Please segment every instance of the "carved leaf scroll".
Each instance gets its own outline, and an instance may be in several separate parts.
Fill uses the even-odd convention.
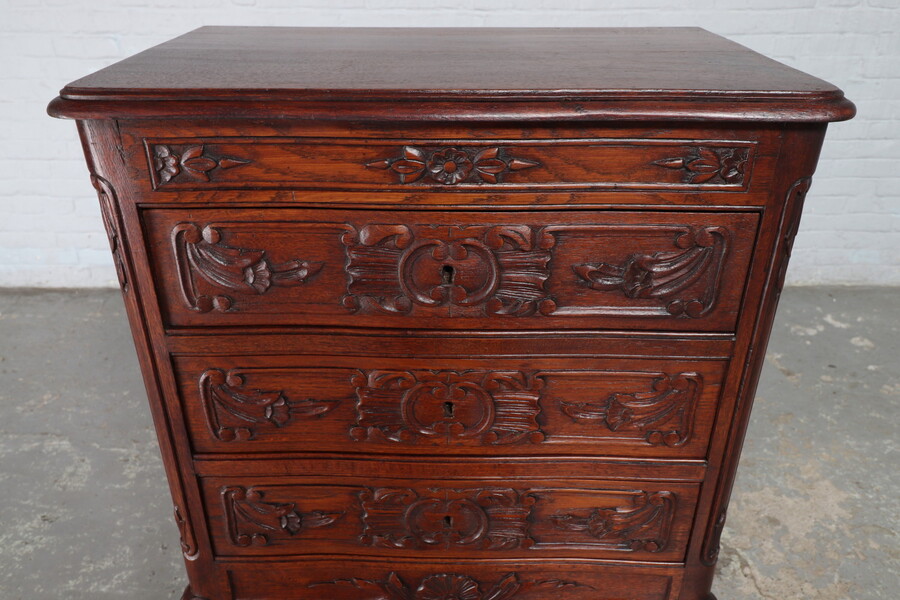
[[[448,489],[429,489],[421,493],[405,488],[376,488],[360,492],[364,530],[360,540],[367,545],[394,548],[450,548],[461,547],[486,550],[501,550],[530,547],[533,543],[527,534],[528,520],[535,497],[527,493],[522,494],[510,488],[489,488],[460,490]]]
[[[261,427],[281,428],[299,417],[320,417],[335,408],[340,401],[322,401],[309,398],[301,400],[292,400],[286,397],[283,391],[264,391],[259,389],[243,390],[244,380],[242,376],[234,371],[226,372],[220,369],[210,369],[202,374],[199,381],[200,394],[212,435],[222,441],[241,441],[254,439],[256,428]]]
[[[250,163],[249,160],[232,157],[217,157],[207,153],[203,145],[194,145],[183,147],[161,144],[157,144],[152,146],[152,163],[159,186],[178,179],[183,174],[189,180],[204,182],[209,182],[212,174],[219,170],[226,170]]]
[[[636,253],[631,255],[621,264],[597,263],[573,265],[573,271],[593,289],[603,291],[619,291],[629,298],[656,299],[666,302],[666,309],[670,314],[695,318],[703,316],[713,309],[718,295],[720,279],[728,249],[728,232],[720,227],[688,228],[677,234],[674,241],[677,250],[656,252],[651,254]]]
[[[680,446],[686,443],[691,437],[695,411],[702,387],[702,377],[695,373],[680,373],[676,375],[659,377],[653,381],[652,390],[648,392],[610,394],[605,400],[594,402],[560,402],[562,411],[576,422],[597,423],[612,431],[636,430],[644,434],[648,443],[655,445]]]
[[[531,226],[511,225],[429,228],[424,236],[408,226],[399,224],[372,224],[344,235],[347,257],[347,272],[350,278],[343,304],[353,312],[409,313],[416,307],[479,307],[487,314],[526,316],[539,311],[546,314],[556,309],[545,288],[549,273],[550,249],[556,244],[553,236]]]
[[[185,222],[174,226],[171,236],[183,299],[189,308],[198,312],[225,311],[233,308],[235,302],[230,296],[222,294],[211,296],[198,292],[197,279],[205,281],[209,285],[242,294],[264,294],[274,286],[289,286],[302,284],[321,269],[321,264],[297,259],[284,263],[272,264],[266,256],[266,251],[228,246],[223,243],[220,229],[208,226],[202,228],[195,223]]]
[[[684,183],[695,184],[705,183],[722,184],[743,184],[745,172],[749,151],[745,148],[703,147],[694,147],[686,157],[673,157],[655,161],[654,164],[665,168],[682,170]]]
[[[242,547],[253,545],[268,545],[273,539],[294,537],[310,529],[329,526],[341,518],[345,512],[329,512],[318,510],[303,512],[298,510],[295,503],[276,503],[264,501],[264,492],[251,488],[235,486],[223,488],[222,493],[230,536],[233,543]]]
[[[661,552],[668,544],[675,505],[675,495],[670,492],[643,492],[636,496],[633,505],[624,507],[603,508],[551,515],[550,519],[557,528],[575,532],[582,532],[593,539],[593,543],[623,550],[644,550],[650,552]]]
[[[487,584],[469,576],[453,573],[440,573],[423,577],[418,584],[407,584],[396,572],[391,572],[382,580],[369,580],[357,578],[347,579],[337,579],[325,582],[312,583],[307,587],[328,586],[340,586],[358,591],[358,600],[512,600],[522,593],[531,598],[539,597],[528,593],[534,591],[565,598],[566,592],[580,588],[595,590],[592,586],[556,579],[530,581],[521,579],[519,575],[513,572],[503,575],[496,583]]]
[[[91,182],[97,193],[101,208],[102,219],[108,238],[119,283],[123,292],[127,293],[129,289],[129,282],[128,269],[125,257],[125,252],[122,246],[121,220],[114,188],[110,182],[95,174],[91,174]]]
[[[420,439],[455,445],[472,444],[511,444],[526,441],[535,443],[545,438],[537,421],[544,381],[533,373],[518,371],[406,371],[375,370],[359,373],[353,380],[357,397],[357,420],[349,433],[355,440],[366,440],[376,438],[399,443],[414,443]]]
[[[398,175],[400,184],[413,183],[425,179],[445,185],[455,185],[459,183],[499,183],[509,173],[539,166],[540,163],[506,155],[506,151],[498,147],[489,147],[484,149],[447,147],[439,148],[419,148],[412,146],[403,146],[399,157],[374,160],[365,164],[367,168],[393,171]]]
[[[196,560],[199,555],[199,549],[194,534],[192,526],[184,516],[179,505],[175,503],[174,508],[174,517],[179,530],[180,538],[180,544],[184,557],[189,560]]]

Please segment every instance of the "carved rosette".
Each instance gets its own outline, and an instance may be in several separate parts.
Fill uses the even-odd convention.
[[[644,299],[655,299],[666,302],[666,310],[672,315],[696,318],[704,316],[713,309],[719,292],[719,286],[729,244],[727,231],[720,227],[691,228],[676,235],[674,242],[677,250],[656,252],[652,254],[631,254],[622,264],[596,263],[573,265],[574,272],[592,289],[602,291],[613,291],[623,293],[627,298]]]
[[[419,494],[412,489],[398,488],[366,489],[360,493],[364,530],[360,539],[363,544],[391,548],[466,548],[488,550],[502,550],[530,547],[533,543],[527,534],[528,520],[535,497],[527,493],[522,494],[510,488],[490,488],[461,490],[445,489],[431,489]]]
[[[129,291],[129,282],[128,269],[125,257],[125,252],[122,246],[121,221],[115,190],[109,181],[95,174],[91,174],[91,183],[97,193],[101,208],[101,215],[108,239],[120,287],[124,293]]]
[[[200,279],[210,286],[241,294],[263,294],[275,286],[285,287],[303,284],[322,267],[321,263],[313,263],[299,259],[279,264],[272,264],[266,256],[266,251],[228,246],[223,243],[220,229],[209,226],[201,227],[195,223],[185,222],[174,226],[171,236],[178,272],[180,287],[184,301],[190,309],[199,312],[226,311],[234,308],[234,299],[224,293],[212,296],[199,292],[197,283]]]
[[[449,445],[509,444],[526,441],[535,443],[543,441],[544,435],[537,421],[544,381],[532,372],[512,371],[402,371],[376,370],[357,374],[353,379],[357,397],[357,421],[349,432],[354,440],[382,439],[402,443],[415,443],[419,440],[434,441]]]
[[[599,508],[577,511],[570,513],[558,513],[550,517],[552,523],[559,529],[582,533],[591,539],[591,544],[620,550],[658,552],[664,550],[669,540],[676,499],[672,492],[643,492],[635,497],[633,505],[625,507]]]
[[[428,181],[445,185],[455,185],[461,183],[501,183],[504,177],[510,173],[539,166],[539,162],[508,156],[508,151],[499,147],[489,147],[484,149],[447,147],[439,148],[419,148],[412,146],[403,146],[399,157],[373,160],[365,164],[366,168],[390,171],[397,174],[400,184],[408,184],[419,181]]]
[[[487,227],[443,227],[426,230],[428,235],[419,236],[407,225],[373,225],[344,234],[343,241],[346,248],[349,282],[343,305],[354,312],[410,313],[415,307],[480,308],[487,314],[525,316],[539,312],[547,314],[556,309],[545,288],[555,237],[539,229],[523,225],[502,225]]]
[[[614,432],[632,430],[642,433],[648,443],[653,445],[680,446],[686,443],[691,437],[695,411],[702,388],[702,377],[696,373],[680,373],[676,375],[668,375],[654,379],[651,392],[615,393],[598,402],[559,402],[564,413],[578,423],[596,423]]]
[[[421,579],[418,584],[409,584],[393,571],[382,580],[348,579],[336,579],[331,581],[312,583],[307,587],[334,586],[356,590],[359,600],[377,599],[382,600],[511,600],[524,593],[531,598],[539,597],[528,593],[533,592],[565,597],[566,593],[580,588],[594,590],[592,586],[558,579],[538,580],[530,581],[521,579],[517,573],[508,573],[493,584],[486,584],[472,577],[455,573],[444,573],[429,575]]]
[[[743,184],[749,152],[747,148],[707,147],[694,147],[687,156],[666,158],[652,163],[664,168],[681,170],[683,174],[683,182],[690,184],[710,183],[715,184]]]
[[[235,545],[245,547],[253,545],[264,546],[275,540],[294,537],[310,529],[325,527],[334,523],[343,516],[345,512],[329,512],[318,510],[303,512],[298,510],[295,503],[280,503],[266,502],[262,491],[252,488],[234,486],[221,489],[230,538]]]
[[[323,401],[310,398],[295,401],[287,398],[282,390],[268,391],[257,389],[244,390],[244,377],[233,370],[226,372],[220,369],[209,369],[199,378],[200,397],[205,410],[210,431],[214,437],[222,441],[244,441],[254,439],[257,428],[279,428],[287,425],[297,418],[320,417],[336,407],[340,401]]]
[[[232,157],[217,157],[206,152],[203,145],[178,146],[159,144],[154,144],[151,148],[151,163],[158,185],[182,181],[209,182],[217,171],[232,169],[250,163],[249,160]]]

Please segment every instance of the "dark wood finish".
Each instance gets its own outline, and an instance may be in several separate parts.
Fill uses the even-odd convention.
[[[485,358],[476,360],[390,359],[381,357],[301,358],[291,356],[217,357],[202,355],[176,358],[175,371],[180,387],[183,408],[195,453],[296,451],[309,452],[487,454],[585,454],[671,458],[705,458],[726,365],[725,361],[531,358],[527,359]],[[590,353],[591,343],[585,342],[584,351]]]
[[[425,554],[433,558],[542,558],[558,556],[675,562],[683,559],[699,485],[694,484],[629,481],[518,480],[514,482],[487,482],[482,480],[410,479],[383,476],[333,480],[327,483],[300,481],[289,478],[203,478],[202,483],[215,554],[222,557],[275,556],[330,553],[345,554],[376,553],[384,556],[413,557]]]
[[[151,257],[170,327],[242,325],[297,325],[306,324],[430,328],[519,328],[580,327],[733,331],[755,237],[756,213],[668,213],[663,215],[641,212],[494,213],[355,212],[229,209],[157,210],[143,213]]]
[[[787,261],[828,121],[851,118],[854,109],[838,89],[701,30],[340,30],[203,28],[67,86],[48,111],[77,119],[140,359],[169,482],[190,584],[184,600],[549,599],[707,600],[737,461]]]

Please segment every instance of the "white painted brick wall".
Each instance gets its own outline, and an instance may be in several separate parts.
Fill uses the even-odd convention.
[[[859,115],[852,121],[831,126],[789,270],[790,283],[900,284],[900,35],[900,0],[616,0],[455,0],[446,3],[403,0],[121,0],[114,1],[0,0],[0,286],[110,286],[116,284],[95,196],[89,182],[73,122],[51,119],[44,113],[46,104],[67,82],[200,25],[409,26],[702,26],[790,65],[835,83],[858,105]]]

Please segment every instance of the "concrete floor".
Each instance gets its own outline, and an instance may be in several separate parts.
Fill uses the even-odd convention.
[[[116,291],[37,292],[0,290],[0,590],[1,600],[155,600],[178,597],[184,586],[178,539],[155,439],[120,296]],[[900,568],[898,536],[900,482],[896,476],[900,395],[900,289],[789,288],[784,294],[766,364],[725,534],[715,590],[720,600],[867,600],[896,598]]]

